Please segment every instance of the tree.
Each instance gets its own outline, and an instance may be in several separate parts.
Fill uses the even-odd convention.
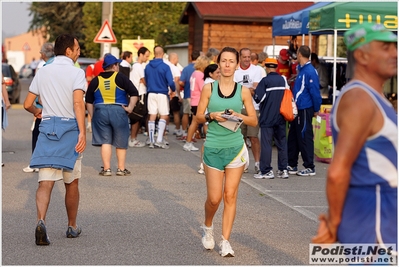
[[[123,39],[136,39],[138,35],[143,39],[154,39],[156,44],[164,46],[170,44],[185,42],[188,40],[188,25],[179,25],[179,19],[183,11],[186,4],[185,2],[113,2],[113,9],[112,28],[117,39],[118,43],[114,45],[121,49]],[[29,30],[43,30],[43,35],[49,37],[49,42],[54,41],[59,34],[68,33],[76,36],[79,40],[81,47],[81,56],[96,58],[100,58],[100,44],[94,43],[93,40],[100,29],[102,25],[102,2],[32,2],[30,9],[30,15],[34,16]]]
[[[83,17],[83,13],[82,9],[85,3],[83,2],[33,2],[30,7],[30,15],[34,15],[29,29],[34,31],[38,30],[42,32],[44,36],[48,36],[51,43],[58,35],[67,33],[75,36],[79,39],[84,39],[84,35],[82,33],[83,23],[82,19]]]
[[[186,4],[185,2],[113,2],[113,9],[112,28],[118,43],[114,45],[121,49],[123,39],[137,39],[138,36],[143,39],[154,39],[156,44],[163,46],[170,44],[185,42],[188,40],[188,25],[179,25],[179,19]],[[85,26],[83,30],[85,36],[86,54],[96,58],[100,56],[100,45],[92,42],[102,25],[101,13],[102,15],[102,3],[94,2],[87,2],[83,9]]]

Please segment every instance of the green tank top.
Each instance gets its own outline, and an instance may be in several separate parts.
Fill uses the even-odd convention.
[[[204,146],[208,147],[217,148],[227,148],[239,146],[244,144],[244,140],[240,129],[235,132],[231,131],[220,125],[219,125],[217,121],[213,121],[209,123],[205,141]],[[212,90],[208,105],[208,112],[222,112],[226,109],[230,109],[233,110],[237,113],[241,113],[243,105],[242,94],[242,87],[239,83],[235,83],[235,91],[233,96],[225,97],[221,97],[219,94],[219,85],[217,80],[211,84]]]

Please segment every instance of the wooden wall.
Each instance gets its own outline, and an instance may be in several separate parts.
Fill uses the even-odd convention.
[[[212,47],[220,50],[226,46],[234,47],[238,50],[245,47],[249,48],[254,52],[258,53],[262,52],[265,46],[273,45],[272,30],[272,23],[242,22],[204,21],[194,12],[189,12],[189,40],[188,57],[190,57],[192,50],[198,50],[206,53],[208,49]],[[290,40],[290,36],[279,36],[275,38],[275,45],[288,45],[287,41]],[[316,39],[315,35],[312,39],[312,51],[316,46]],[[302,45],[302,36],[298,36],[297,41],[298,45]],[[309,45],[309,37],[305,36],[305,45]]]

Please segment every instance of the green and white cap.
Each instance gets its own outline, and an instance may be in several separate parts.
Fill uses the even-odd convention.
[[[347,31],[344,35],[344,40],[348,50],[353,51],[358,48],[364,45],[373,41],[392,42],[397,42],[397,35],[388,30],[381,24],[365,22],[366,23],[359,24]]]

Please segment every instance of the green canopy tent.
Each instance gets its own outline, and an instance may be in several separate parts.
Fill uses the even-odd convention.
[[[398,8],[396,0],[395,2],[336,2],[323,7],[311,10],[309,14],[309,33],[318,35],[323,34],[334,34],[334,47],[333,88],[333,102],[334,104],[336,93],[336,69],[337,47],[337,38],[338,34],[342,35],[346,31],[358,24],[365,22],[374,22],[383,24],[388,30],[397,31],[398,25],[397,12]]]

